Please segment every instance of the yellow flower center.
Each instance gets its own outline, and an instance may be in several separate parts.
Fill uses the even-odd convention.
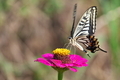
[[[54,55],[53,59],[61,60],[63,64],[64,63],[70,63],[71,61],[69,57],[70,53],[69,55],[70,51],[70,50],[62,48],[58,48],[54,50],[53,51]]]
[[[54,50],[53,51],[54,54],[63,55],[64,56],[69,55],[70,51],[70,50],[63,48],[58,48]]]

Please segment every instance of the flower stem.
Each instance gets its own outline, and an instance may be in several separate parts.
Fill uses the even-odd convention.
[[[63,78],[63,72],[65,71],[58,71],[58,80],[62,80]]]

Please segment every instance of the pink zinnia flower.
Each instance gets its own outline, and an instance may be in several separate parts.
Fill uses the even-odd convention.
[[[42,55],[43,58],[39,58],[34,61],[36,61],[42,63],[46,65],[51,66],[55,69],[58,70],[64,70],[64,71],[69,69],[70,70],[76,72],[77,72],[77,69],[73,68],[74,67],[79,67],[88,66],[87,61],[88,63],[88,60],[84,58],[81,57],[81,56],[74,54],[68,54],[71,52],[67,49],[59,48],[56,49],[52,52],[55,54],[47,53]]]

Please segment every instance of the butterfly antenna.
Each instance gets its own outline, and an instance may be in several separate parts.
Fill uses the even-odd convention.
[[[76,15],[77,4],[74,5],[73,18],[73,22],[71,32],[70,37],[73,37],[74,29],[74,27]]]
[[[106,53],[108,52],[104,50],[100,48],[99,47],[100,50]]]

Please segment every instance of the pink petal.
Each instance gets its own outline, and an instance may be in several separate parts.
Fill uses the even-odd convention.
[[[71,67],[75,65],[72,63],[70,64],[63,64],[67,67]]]
[[[81,64],[84,66],[88,66],[88,64],[84,63],[85,64]]]
[[[82,67],[82,65],[80,64],[76,64],[74,63],[73,67]]]
[[[72,66],[77,67],[87,66],[89,65],[85,63],[89,61],[88,60],[84,58],[81,57],[81,56],[73,54],[74,55],[70,55],[70,58],[72,62],[74,65]]]
[[[77,69],[69,67],[68,66],[69,70],[76,72],[77,72]]]
[[[37,59],[33,61],[36,61],[42,63],[49,66],[53,66],[53,64],[52,64],[48,61],[44,59],[40,58]]]
[[[77,55],[73,54],[75,55],[70,55],[70,59],[77,62],[87,62],[88,60],[84,58],[80,57],[82,56]]]
[[[72,55],[74,56],[70,56],[70,58],[73,63],[79,62],[83,59],[78,56]]]
[[[57,60],[51,59],[51,60],[54,64],[55,65],[58,67],[65,68],[63,67],[67,67],[63,64],[62,64],[61,60]]]
[[[47,54],[43,54],[42,57],[44,57],[46,59],[52,59],[54,55],[50,53],[45,53]]]
[[[78,55],[72,54],[71,53],[70,58],[71,60],[82,59],[82,57]]]

